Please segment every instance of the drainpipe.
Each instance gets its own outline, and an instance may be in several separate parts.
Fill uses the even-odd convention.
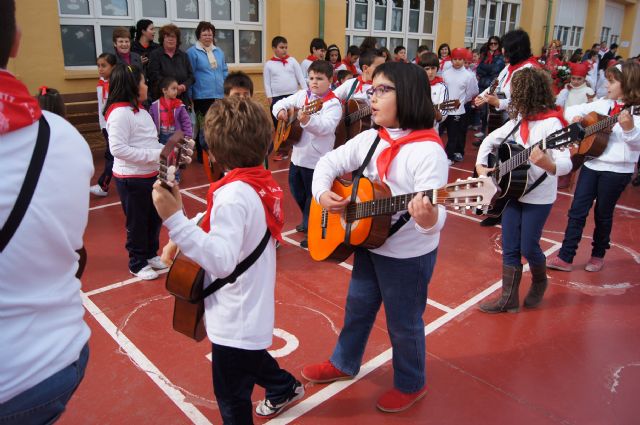
[[[550,29],[551,17],[552,10],[553,4],[553,0],[548,0],[548,5],[546,21],[546,27],[545,34],[544,47],[548,47]]]
[[[324,39],[325,19],[325,0],[319,0],[319,38]]]

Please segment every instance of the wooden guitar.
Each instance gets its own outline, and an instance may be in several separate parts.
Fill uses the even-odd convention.
[[[340,146],[360,133],[369,129],[372,127],[371,116],[372,111],[370,105],[367,100],[361,99],[350,99],[344,107],[344,114],[336,130],[336,136],[334,145],[334,149]],[[454,110],[460,106],[460,101],[456,99],[443,102],[434,106],[434,108],[442,112]]]
[[[487,134],[491,133],[496,129],[500,127],[504,124],[503,113],[504,112],[496,110],[493,106],[489,105],[488,109],[487,128]],[[498,78],[494,79],[494,80],[489,88],[488,94],[495,95],[499,82]]]
[[[359,179],[357,190],[357,201],[348,204],[341,214],[330,213],[313,199],[311,203],[308,230],[308,241],[310,254],[313,259],[319,261],[331,259],[340,262],[346,259],[356,247],[376,248],[382,245],[389,235],[392,215],[398,211],[407,210],[409,201],[418,193],[390,196],[390,189],[383,183],[373,182],[363,177]],[[470,209],[476,206],[488,206],[498,190],[490,176],[473,179],[461,180],[446,185],[440,189],[421,192],[429,198],[434,205],[438,204],[458,209]],[[331,190],[344,198],[351,198],[353,190],[353,183],[339,179],[334,182]]]
[[[302,110],[305,114],[310,115],[317,113],[322,109],[323,103],[321,99],[317,99],[300,108],[296,108],[292,107],[287,110],[288,120],[278,120],[277,126],[274,135],[273,143],[274,147],[273,150],[277,151],[281,144],[286,141],[292,144],[299,142],[302,134],[302,129],[297,118],[299,110]]]

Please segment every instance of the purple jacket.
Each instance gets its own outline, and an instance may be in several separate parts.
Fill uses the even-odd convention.
[[[193,130],[191,121],[188,113],[184,105],[182,105],[175,109],[174,112],[175,129],[184,131],[185,136],[191,138],[193,135]],[[159,132],[160,130],[160,100],[156,100],[151,106],[149,112]]]

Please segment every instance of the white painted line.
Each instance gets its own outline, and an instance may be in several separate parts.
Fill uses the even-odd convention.
[[[123,332],[119,330],[111,320],[91,301],[87,295],[83,293],[82,296],[84,306],[87,310],[114,340],[139,369],[146,373],[146,374],[192,422],[197,425],[211,425],[211,423],[194,405],[186,401],[184,394],[177,389],[169,380],[132,342]]]
[[[89,211],[91,211],[105,208],[113,206],[119,205],[122,203],[120,202],[114,202],[112,203],[106,204],[93,207],[89,208]]]
[[[390,348],[367,362],[362,366],[358,375],[351,380],[343,381],[337,381],[328,385],[317,393],[302,401],[276,418],[266,422],[266,424],[273,425],[287,424],[295,420],[357,382],[392,358],[392,349]],[[495,282],[495,283],[429,324],[425,326],[425,335],[432,333],[458,316],[468,310],[480,301],[501,287],[502,280]],[[561,245],[555,245],[545,251],[545,255],[549,255],[559,249]],[[528,271],[529,265],[525,264],[522,271]]]
[[[449,313],[454,310],[453,309],[447,306],[437,302],[429,298],[427,300],[427,304],[432,306],[447,313]]]
[[[105,292],[132,284],[141,281],[141,278],[136,277],[109,285],[84,293],[85,295],[89,297]],[[162,270],[155,270],[160,275],[168,273],[169,268]]]
[[[204,199],[193,194],[189,192],[188,193],[188,189],[183,189],[179,191],[181,194],[197,201],[206,205],[207,203],[208,202]]]

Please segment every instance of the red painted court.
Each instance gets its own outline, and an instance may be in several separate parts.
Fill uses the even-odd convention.
[[[436,270],[429,288],[429,301],[425,316],[427,340],[427,396],[406,412],[386,415],[375,408],[376,399],[392,385],[391,351],[383,313],[379,315],[371,335],[362,370],[354,380],[324,385],[307,384],[305,398],[280,416],[268,422],[256,419],[256,423],[283,424],[503,424],[640,424],[640,225],[640,188],[629,186],[617,206],[611,249],[602,273],[590,273],[582,270],[590,254],[589,236],[593,228],[590,220],[571,274],[549,270],[550,287],[540,308],[513,314],[488,315],[478,312],[476,304],[499,289],[501,276],[500,228],[480,228],[477,216],[450,213],[441,237]],[[156,281],[140,281],[128,274],[123,212],[113,183],[108,198],[93,199],[85,239],[89,260],[83,280],[83,295],[87,321],[92,330],[87,374],[59,423],[65,424],[221,424],[212,387],[208,342],[196,343],[171,330],[172,298],[164,289],[164,274]],[[316,263],[297,243],[303,236],[293,230],[301,216],[287,188],[288,161],[270,163],[275,176],[285,190],[285,244],[278,249],[276,297],[276,328],[273,349],[281,365],[302,380],[299,372],[304,364],[328,359],[342,324],[350,263]],[[572,193],[560,194],[545,228],[542,245],[548,256],[560,248]],[[203,209],[208,183],[199,164],[186,170],[182,186],[183,200],[189,216]],[[469,176],[477,149],[469,145],[465,161],[450,168],[449,181]],[[528,290],[530,275],[525,272],[522,291]],[[255,402],[265,395],[261,388],[253,392]],[[101,171],[102,159],[96,154],[96,169]],[[163,228],[161,244],[168,238]]]

